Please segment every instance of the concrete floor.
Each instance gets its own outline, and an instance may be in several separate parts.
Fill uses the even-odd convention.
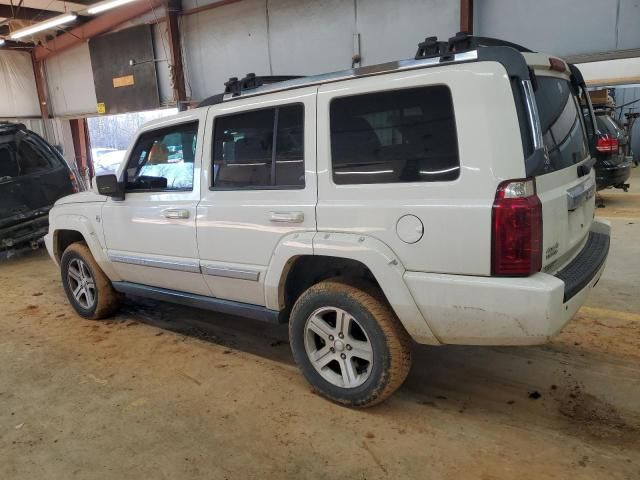
[[[550,345],[529,348],[417,347],[414,367],[405,385],[387,403],[361,412],[336,406],[316,396],[298,373],[289,352],[286,329],[157,302],[128,300],[125,309],[111,322],[89,322],[76,316],[66,302],[57,270],[41,250],[0,263],[0,479],[71,479],[320,478],[539,479],[640,479],[640,188],[640,171],[636,169],[632,192],[604,192],[605,207],[596,213],[611,220],[614,229],[611,256],[603,278],[577,316]],[[528,396],[533,391],[542,395],[536,401]]]

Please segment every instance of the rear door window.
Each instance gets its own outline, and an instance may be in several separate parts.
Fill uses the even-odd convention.
[[[304,152],[304,107],[300,104],[295,104],[217,117],[215,123],[213,157],[213,189],[296,189],[305,187]]]
[[[537,78],[538,87],[535,93],[543,137],[544,146],[548,158],[542,172],[535,172],[540,175],[563,169],[579,163],[588,156],[588,148],[586,133],[580,109],[576,99],[571,90],[569,82],[560,78],[539,76]]]
[[[432,86],[372,93],[333,99],[330,108],[331,148],[333,172],[333,179],[336,184],[360,184],[451,181],[459,177],[460,167],[455,120],[451,93],[447,85]]]

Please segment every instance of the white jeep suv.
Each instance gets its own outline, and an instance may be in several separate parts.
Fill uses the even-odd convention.
[[[272,322],[289,322],[292,352],[305,377],[321,395],[350,406],[369,406],[384,400],[401,385],[410,368],[412,344],[527,345],[545,343],[571,319],[601,275],[609,249],[609,226],[594,219],[594,173],[589,143],[594,117],[579,70],[559,59],[504,42],[458,34],[446,43],[430,38],[421,44],[415,59],[307,78],[231,78],[224,93],[207,100],[198,108],[146,124],[137,135],[117,175],[97,177],[97,193],[87,192],[63,198],[51,211],[47,248],[61,269],[64,288],[74,309],[85,318],[98,319],[115,313],[122,294],[134,294]]]

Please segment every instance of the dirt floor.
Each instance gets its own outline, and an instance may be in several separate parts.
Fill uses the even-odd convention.
[[[640,171],[636,169],[632,192],[603,192],[604,207],[596,214],[609,218],[614,228],[611,257],[603,278],[577,316],[550,345],[524,348],[417,347],[413,370],[404,386],[387,403],[362,412],[336,406],[316,396],[297,372],[288,347],[286,328],[151,301],[129,299],[123,312],[111,322],[93,322],[79,319],[67,304],[56,269],[43,250],[24,254],[0,264],[0,479],[194,479],[301,478],[346,479],[407,478],[450,479],[640,479],[640,225]]]

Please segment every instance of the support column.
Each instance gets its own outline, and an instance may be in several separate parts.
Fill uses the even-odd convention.
[[[167,6],[166,21],[170,50],[169,68],[174,92],[174,97],[179,111],[186,109],[186,93],[184,73],[181,48],[181,43],[178,19],[182,12],[182,0],[169,0]]]
[[[94,171],[93,164],[90,152],[90,143],[87,123],[85,118],[79,118],[70,120],[70,125],[75,154],[75,162],[78,170],[85,180],[90,180],[94,175]]]
[[[473,34],[474,18],[474,0],[460,0],[460,31],[469,34]]]
[[[33,49],[31,53],[34,74],[38,99],[42,119],[45,121],[50,118],[50,114],[48,101],[48,97],[44,69],[44,62],[37,60]]]

